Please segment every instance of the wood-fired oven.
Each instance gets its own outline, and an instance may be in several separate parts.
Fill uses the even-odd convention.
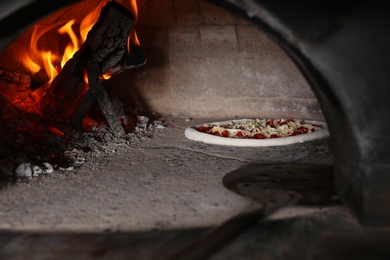
[[[387,100],[390,95],[390,80],[389,76],[390,60],[388,48],[390,44],[388,9],[383,2],[350,1],[340,4],[324,2],[312,4],[291,2],[218,0],[204,1],[154,1],[138,0],[136,12],[133,0],[123,5],[129,12],[135,27],[126,29],[129,36],[133,35],[131,47],[139,47],[138,53],[127,61],[130,65],[115,72],[106,83],[116,91],[121,103],[160,115],[199,117],[256,117],[260,114],[265,117],[283,117],[290,116],[314,119],[325,119],[328,123],[335,154],[334,171],[336,192],[364,226],[390,226],[390,211],[387,205],[390,200],[390,154],[387,150],[390,145],[390,104]],[[1,88],[18,88],[7,92],[9,96],[17,99],[20,93],[30,98],[32,104],[43,95],[49,81],[48,73],[41,70],[45,66],[29,69],[21,57],[34,48],[31,44],[32,27],[30,23],[15,23],[16,28],[22,30],[22,34],[12,35],[12,15],[0,22],[4,35],[0,60],[0,70]],[[62,1],[63,5],[47,11],[50,15],[39,21],[32,21],[37,26],[48,28],[39,40],[39,44],[56,54],[63,52],[64,46],[71,39],[55,30],[75,18],[74,28],[82,24],[82,20],[98,6],[99,1]],[[100,74],[106,73],[122,60],[123,56]],[[77,118],[76,125],[81,124],[82,118]],[[137,31],[137,41],[132,31]],[[17,8],[10,11],[19,14]]]

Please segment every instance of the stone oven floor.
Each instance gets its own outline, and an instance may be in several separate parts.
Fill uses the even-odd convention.
[[[190,259],[192,252],[202,252],[200,259],[212,254],[202,245],[190,247],[183,251],[181,249],[214,228],[218,227],[233,217],[259,208],[260,202],[228,190],[222,183],[222,179],[227,173],[249,166],[297,164],[332,165],[333,157],[329,139],[324,139],[286,146],[257,148],[220,146],[201,143],[187,139],[183,133],[187,126],[219,120],[213,119],[201,119],[171,118],[164,121],[167,127],[124,139],[114,139],[85,151],[73,149],[83,163],[72,169],[58,169],[49,174],[44,174],[24,180],[2,182],[0,188],[0,259]],[[317,205],[284,207],[274,213],[265,221],[259,221],[229,242],[227,233],[211,236],[204,239],[213,250],[212,259],[268,259],[293,259],[314,258],[327,259],[331,257],[360,256],[376,257],[389,256],[389,251],[385,245],[389,241],[390,235],[382,229],[363,229],[341,203],[336,203],[331,206]],[[182,252],[184,257],[171,257],[177,252]],[[215,242],[222,238],[222,246]]]

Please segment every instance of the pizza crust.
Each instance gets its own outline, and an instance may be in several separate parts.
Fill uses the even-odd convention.
[[[240,119],[238,120],[231,120],[216,122],[201,124],[193,126],[187,127],[185,130],[185,135],[188,139],[202,142],[211,144],[231,146],[248,147],[275,146],[280,146],[293,144],[308,141],[325,138],[329,136],[329,132],[326,123],[321,121],[303,120],[308,123],[319,126],[322,128],[313,132],[298,135],[279,138],[255,139],[233,138],[220,136],[209,134],[196,130],[196,128],[206,125],[225,125],[229,123],[238,123],[245,122],[252,119]]]

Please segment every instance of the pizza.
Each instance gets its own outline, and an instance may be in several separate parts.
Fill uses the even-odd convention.
[[[230,138],[259,139],[283,138],[286,137],[310,133],[323,129],[322,126],[313,124],[300,119],[245,119],[247,120],[231,121],[226,121],[219,124],[214,124],[212,123],[195,126],[194,129],[200,132],[212,135]]]

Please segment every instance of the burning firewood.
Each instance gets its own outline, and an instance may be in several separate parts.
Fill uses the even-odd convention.
[[[113,74],[112,68],[116,68],[116,73],[119,66],[123,68],[126,67],[126,58],[128,57],[127,44],[128,37],[131,33],[134,23],[134,17],[129,10],[120,4],[114,1],[110,1],[102,9],[98,20],[89,32],[86,40],[81,47],[65,65],[61,71],[53,81],[41,101],[40,106],[42,114],[46,116],[58,126],[71,126],[76,128],[80,126],[83,119],[89,111],[92,105],[97,101],[103,113],[113,132],[117,136],[122,136],[124,132],[109,96],[104,88],[102,84],[101,79],[104,74]]]

